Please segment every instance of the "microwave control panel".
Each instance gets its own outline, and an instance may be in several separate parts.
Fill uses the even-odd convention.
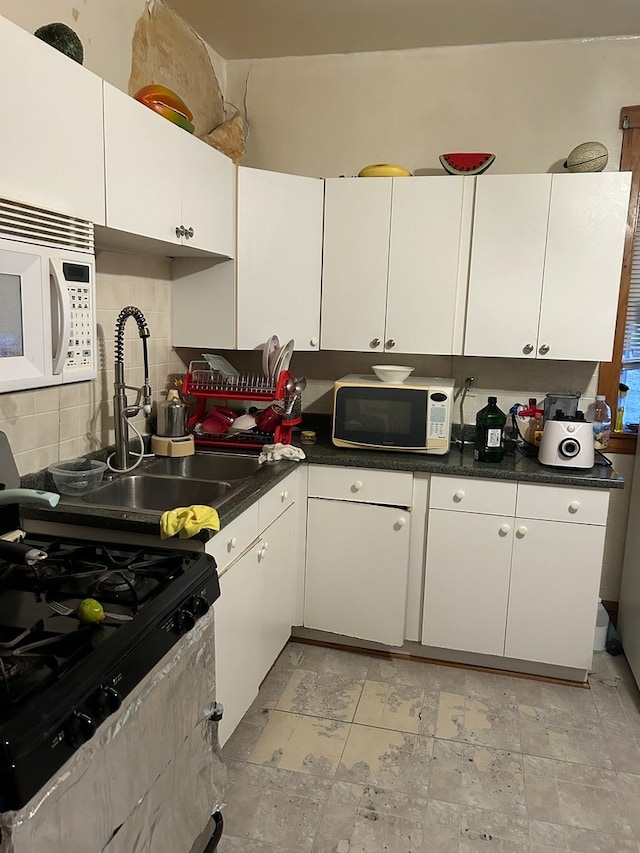
[[[95,375],[95,340],[96,336],[95,325],[94,294],[91,265],[63,262],[63,268],[70,305],[70,335],[64,369],[65,378],[84,378],[83,374]]]
[[[429,393],[427,404],[427,439],[448,439],[450,427],[450,409],[449,394],[436,391]]]

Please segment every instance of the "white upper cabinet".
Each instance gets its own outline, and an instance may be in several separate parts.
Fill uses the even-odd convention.
[[[331,350],[364,351],[382,351],[384,338],[391,209],[392,178],[337,178],[325,180],[325,207],[321,321],[321,348]]]
[[[466,355],[605,361],[611,358],[630,188],[630,173],[607,172],[594,174],[481,176],[477,178],[464,351]]]
[[[2,107],[4,119],[0,136],[0,159],[3,165],[0,186],[1,196],[73,216],[100,224],[104,223],[104,177],[102,99],[102,80],[71,59],[6,19],[0,16],[0,78],[2,82]]]
[[[322,311],[322,349],[441,354],[461,353],[462,325],[468,268],[473,179],[447,176],[362,179],[331,179],[326,181]]]
[[[293,337],[296,350],[311,351],[319,349],[320,323],[320,298],[322,255],[322,233],[324,182],[320,179],[240,167],[238,171],[238,245],[236,269],[237,273],[237,349],[255,349],[276,333],[282,344]]]
[[[119,90],[104,83],[104,121],[106,177],[106,224],[108,228],[182,247],[190,253],[213,254],[229,257],[235,256],[235,165],[225,156]],[[186,254],[172,251],[169,246],[167,254]]]

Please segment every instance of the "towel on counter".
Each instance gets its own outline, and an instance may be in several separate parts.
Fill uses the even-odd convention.
[[[161,539],[166,539],[179,533],[179,538],[183,539],[190,538],[203,529],[220,530],[220,521],[217,511],[211,507],[204,505],[192,505],[188,507],[180,507],[163,513],[160,520],[161,534]]]
[[[258,458],[259,465],[269,461],[278,461],[282,459],[297,461],[301,461],[306,458],[305,454],[300,448],[290,445],[284,445],[280,443],[274,444],[265,444],[261,453]]]

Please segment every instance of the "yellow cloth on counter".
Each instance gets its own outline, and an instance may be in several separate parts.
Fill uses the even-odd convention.
[[[160,520],[161,534],[161,539],[165,539],[178,534],[181,539],[190,538],[203,529],[212,529],[216,531],[220,531],[220,521],[217,511],[211,507],[204,505],[192,505],[188,507],[180,507],[163,513]]]

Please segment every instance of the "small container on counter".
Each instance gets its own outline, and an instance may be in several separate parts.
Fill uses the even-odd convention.
[[[315,431],[309,430],[302,430],[300,434],[300,440],[301,444],[305,444],[309,445],[311,444],[315,444],[316,440],[316,435]]]

